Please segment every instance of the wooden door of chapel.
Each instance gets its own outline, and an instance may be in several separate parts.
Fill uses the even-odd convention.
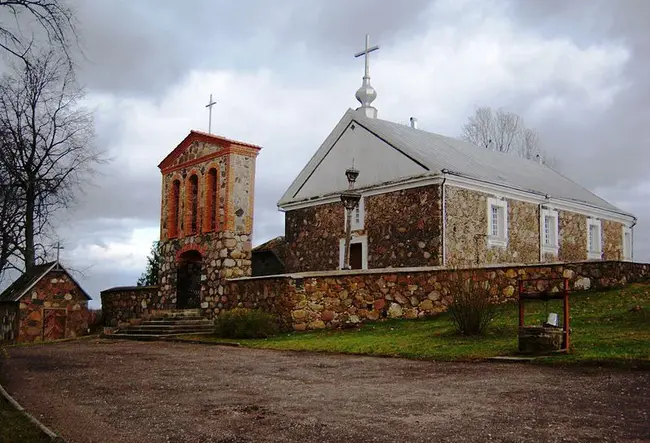
[[[66,319],[67,313],[65,309],[44,309],[43,314],[43,340],[56,340],[65,338],[66,334]]]

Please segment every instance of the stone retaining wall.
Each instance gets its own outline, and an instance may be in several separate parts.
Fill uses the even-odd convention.
[[[14,344],[17,338],[19,326],[18,303],[16,302],[0,302],[0,345]]]
[[[133,287],[119,287],[106,290],[101,292],[102,312],[105,326],[117,326],[121,323],[124,323],[133,318],[142,318],[154,311],[163,310],[167,310],[175,308],[175,299],[161,297],[158,286],[137,286]]]
[[[436,314],[444,311],[451,300],[450,288],[458,278],[489,282],[492,291],[507,299],[515,298],[518,278],[527,279],[569,278],[570,290],[604,289],[650,278],[650,265],[615,261],[583,262],[536,265],[520,265],[457,269],[426,268],[388,269],[351,272],[341,271],[296,274],[268,277],[258,277],[229,280],[227,287],[228,308],[239,306],[264,309],[279,314],[285,324],[290,324],[296,330],[316,329],[337,327],[344,323],[353,323],[384,318],[416,318]]]

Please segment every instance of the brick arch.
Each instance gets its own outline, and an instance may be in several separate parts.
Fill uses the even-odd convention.
[[[203,186],[203,176],[199,170],[193,167],[186,175],[185,190],[185,222],[184,235],[198,235],[201,231],[201,216],[202,212],[201,193]],[[196,178],[196,202],[193,201],[192,184],[191,178],[195,176]],[[193,204],[196,206],[194,211]],[[193,229],[193,225],[195,225],[195,229]]]
[[[160,214],[167,219],[167,238],[175,238],[179,236],[180,232],[180,224],[182,217],[181,206],[182,208],[182,197],[183,179],[179,173],[173,174],[168,182],[168,188],[166,189],[167,197],[167,214]],[[177,190],[174,186],[175,182],[180,183]]]
[[[207,251],[205,247],[205,246],[195,243],[190,243],[185,245],[178,250],[175,255],[176,261],[179,262],[180,260],[181,255],[188,251],[193,250],[198,251],[204,258],[206,255]]]

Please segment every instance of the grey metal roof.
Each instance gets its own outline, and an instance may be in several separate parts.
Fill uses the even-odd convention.
[[[626,213],[558,172],[536,161],[522,158],[512,154],[506,154],[485,149],[461,140],[413,128],[409,126],[379,119],[368,118],[356,111],[349,109],[335,129],[293,183],[279,202],[280,206],[294,201],[294,196],[319,163],[328,153],[339,132],[346,127],[346,123],[354,121],[405,154],[428,168],[431,175],[440,174],[441,170],[446,169],[453,173],[493,183],[517,188],[524,191],[547,194],[555,198],[560,198],[588,204],[599,208],[624,214]],[[398,177],[385,177],[387,181]]]
[[[87,300],[91,300],[91,298],[67,270],[62,267],[59,262],[54,261],[34,266],[29,272],[25,272],[0,294],[0,301],[17,301],[21,298],[44,277],[51,272],[65,273],[78,287]]]

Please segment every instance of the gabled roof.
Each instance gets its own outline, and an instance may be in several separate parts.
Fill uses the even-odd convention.
[[[161,170],[166,168],[172,164],[185,150],[188,147],[195,141],[203,142],[218,145],[224,147],[228,147],[234,145],[260,150],[262,148],[259,146],[244,142],[229,139],[224,137],[195,130],[191,130],[189,134],[179,143],[175,149],[164,158],[158,166]]]
[[[349,109],[312,158],[290,186],[278,203],[280,207],[298,201],[304,201],[320,197],[317,192],[313,195],[296,198],[296,195],[329,153],[345,129],[353,122],[364,128],[376,136],[378,140],[387,144],[427,170],[424,175],[440,175],[443,169],[455,174],[489,183],[511,187],[524,191],[565,199],[594,206],[606,210],[626,214],[603,199],[554,170],[536,161],[525,159],[515,155],[497,152],[482,148],[461,140],[425,131],[385,120],[368,118],[359,112]],[[391,176],[391,166],[387,165],[384,175],[386,182],[400,178]],[[359,162],[355,166],[363,173],[363,164]],[[322,190],[327,190],[327,184],[323,183]],[[342,174],[342,171],[332,171],[336,174]]]
[[[286,259],[287,247],[288,246],[284,236],[279,236],[259,245],[252,249],[252,254],[264,252],[270,252],[274,254],[278,259],[284,263],[285,259]]]
[[[71,276],[69,272],[62,267],[58,261],[52,261],[54,262],[45,263],[34,267],[28,272],[24,273],[0,294],[0,301],[17,301],[21,298],[39,282],[44,277],[51,271],[62,272],[66,274],[79,288],[88,301],[92,299],[83,289],[75,279]]]

